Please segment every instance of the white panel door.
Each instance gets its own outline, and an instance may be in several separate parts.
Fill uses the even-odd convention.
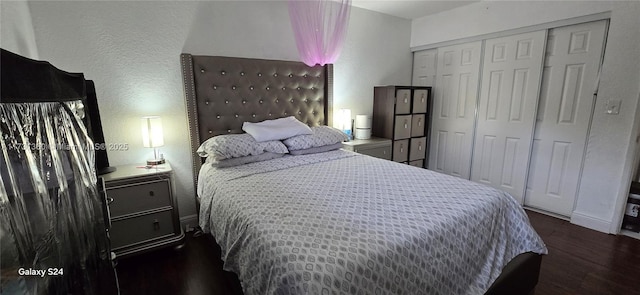
[[[521,203],[523,203],[532,140],[540,86],[546,37],[546,31],[534,32],[486,40],[485,45],[479,106],[472,165],[471,180],[478,182],[485,183],[508,192]]]
[[[435,49],[426,50],[418,51],[414,53],[413,72],[412,86],[435,86],[436,68],[436,58],[437,50]]]
[[[433,93],[433,104],[428,168],[443,173],[467,179],[470,177],[475,118],[475,111],[477,102],[482,42],[478,41],[453,46],[438,48],[438,57],[436,83]]]
[[[525,205],[541,209],[565,216],[570,216],[574,206],[584,155],[587,136],[594,105],[594,94],[604,43],[607,20],[556,28],[549,31],[542,86],[535,130],[533,147],[525,200]]]

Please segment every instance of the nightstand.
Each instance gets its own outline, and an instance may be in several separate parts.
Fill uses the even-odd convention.
[[[343,149],[383,159],[391,160],[391,155],[392,143],[390,139],[378,138],[372,137],[369,139],[355,139],[351,141],[347,142],[343,142]]]
[[[173,186],[173,174],[171,166],[167,164],[159,165],[149,169],[139,167],[145,165],[133,165],[117,166],[117,170],[103,176],[105,183],[107,197],[109,204],[111,227],[109,231],[112,249],[119,258],[162,247],[183,245],[184,241],[184,234],[180,226],[177,202]]]

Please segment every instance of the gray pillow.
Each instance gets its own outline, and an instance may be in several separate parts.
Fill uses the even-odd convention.
[[[306,149],[289,151],[291,155],[301,155],[319,153],[326,152],[339,149],[342,147],[342,143],[336,143],[336,144],[310,148]]]
[[[242,165],[246,164],[274,159],[279,158],[284,156],[284,154],[278,153],[265,152],[259,155],[246,156],[221,160],[216,160],[211,157],[206,158],[206,163],[210,163],[212,166],[220,168],[230,167]]]
[[[235,134],[221,135],[210,138],[200,145],[197,151],[198,155],[202,157],[210,157],[216,160],[220,160],[255,155],[259,155],[267,152],[283,154],[288,152],[288,150],[282,142],[278,141],[257,142],[251,135],[244,133],[242,134]]]
[[[300,150],[336,144],[348,140],[347,134],[335,128],[327,126],[317,126],[311,128],[313,133],[309,135],[300,135],[286,139],[283,142],[290,151]]]

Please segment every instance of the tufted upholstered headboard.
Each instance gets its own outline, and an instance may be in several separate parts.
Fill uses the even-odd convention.
[[[229,57],[211,56],[199,56],[181,53],[181,62],[193,163],[194,176],[196,180],[202,161],[195,152],[201,143],[213,136],[234,133],[242,133],[242,125],[245,121],[254,122],[290,116],[294,116],[301,121],[311,126],[324,125],[331,125],[332,111],[332,92],[333,76],[332,65],[310,67],[300,62]]]

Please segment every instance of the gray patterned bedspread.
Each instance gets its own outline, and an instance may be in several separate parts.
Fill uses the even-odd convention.
[[[199,175],[200,225],[205,232],[210,232],[221,247],[225,270],[237,273],[246,294],[483,294],[497,277],[508,261],[524,252],[547,253],[544,243],[533,229],[520,205],[506,193],[486,186],[423,169],[345,151],[339,150],[326,153],[287,157],[218,170],[205,164]]]

